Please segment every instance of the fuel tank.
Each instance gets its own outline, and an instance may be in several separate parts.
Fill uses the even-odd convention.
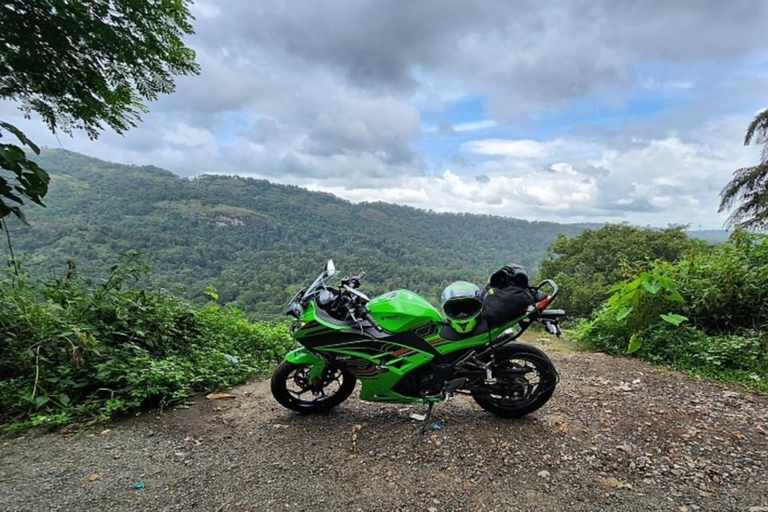
[[[367,305],[368,309],[373,317],[380,326],[390,332],[400,332],[409,331],[431,322],[442,322],[443,318],[434,306],[422,297],[408,290],[402,289],[375,297]]]

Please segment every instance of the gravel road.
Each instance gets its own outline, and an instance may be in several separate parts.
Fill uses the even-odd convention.
[[[725,511],[768,512],[768,398],[690,378],[634,360],[592,353],[550,352],[563,378],[551,402],[524,420],[502,420],[482,411],[470,400],[459,396],[434,408],[441,429],[419,437],[419,424],[408,415],[426,408],[364,403],[354,398],[324,416],[299,416],[276,405],[265,381],[233,389],[236,398],[211,401],[200,397],[190,409],[151,413],[79,434],[48,434],[0,441],[0,510],[7,511],[304,511],[595,511]]]

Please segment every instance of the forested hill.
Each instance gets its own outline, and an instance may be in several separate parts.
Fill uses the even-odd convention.
[[[367,271],[365,287],[371,293],[402,287],[412,288],[435,303],[443,286],[458,278],[483,283],[491,270],[512,261],[534,268],[558,233],[574,234],[586,227],[468,214],[438,214],[404,206],[381,203],[354,204],[331,195],[252,179],[209,175],[187,180],[159,168],[118,165],[62,150],[46,150],[37,161],[53,175],[46,208],[29,208],[27,215],[33,227],[13,226],[16,247],[27,253],[31,269],[63,268],[67,259],[73,259],[84,273],[96,273],[113,264],[120,254],[138,248],[152,267],[152,283],[195,300],[203,300],[205,286],[214,285],[224,302],[236,302],[259,317],[270,317],[279,312],[296,287],[318,274],[325,260],[332,257],[342,272]]]

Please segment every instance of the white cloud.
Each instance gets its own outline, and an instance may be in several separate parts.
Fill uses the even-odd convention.
[[[695,87],[695,83],[688,81],[666,81],[653,78],[648,78],[642,81],[641,86],[642,88],[652,90],[675,89],[691,89]]]
[[[527,218],[557,218],[562,221],[561,213],[573,207],[586,205],[595,198],[598,192],[595,180],[581,176],[565,175],[561,177],[554,176],[548,171],[532,171],[523,176],[492,175],[487,181],[464,178],[449,169],[438,176],[406,178],[391,186],[379,188],[362,188],[348,189],[343,186],[329,187],[316,182],[308,188],[332,193],[354,201],[374,201],[385,200],[440,211],[459,211],[494,214]]]
[[[704,128],[707,133],[718,135],[703,142],[685,142],[676,136],[634,143],[631,147],[621,150],[575,141],[554,140],[537,142],[535,146],[560,148],[558,153],[578,155],[573,159],[545,163],[552,155],[545,151],[503,151],[493,150],[500,158],[478,164],[472,171],[483,180],[448,169],[435,176],[408,177],[381,184],[381,189],[359,184],[353,191],[346,184],[331,185],[314,182],[312,188],[333,193],[354,201],[386,200],[439,211],[460,211],[556,221],[628,221],[641,224],[664,225],[671,223],[717,228],[722,226],[723,216],[716,213],[719,191],[728,180],[733,170],[754,160],[755,149],[741,147],[733,133],[723,138],[724,132],[739,131],[743,123],[727,118]]]
[[[481,120],[479,121],[460,123],[453,125],[453,130],[457,132],[463,132],[476,131],[491,128],[497,126],[497,122],[493,120]]]
[[[550,166],[550,170],[558,173],[574,175],[577,174],[572,165],[568,163],[564,162],[558,162],[560,163],[555,163]]]
[[[542,142],[531,140],[483,139],[463,143],[462,148],[463,150],[479,154],[495,156],[503,156],[513,158],[521,158],[526,159],[541,158],[549,155],[557,148],[563,145],[563,141],[558,139],[553,141]]]

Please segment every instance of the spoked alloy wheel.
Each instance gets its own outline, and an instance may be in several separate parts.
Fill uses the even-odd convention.
[[[554,392],[558,377],[556,370],[546,354],[534,346],[522,343],[515,343],[499,351],[495,357],[496,363],[493,370],[496,383],[488,386],[488,393],[473,395],[474,400],[484,409],[499,416],[513,418],[520,417],[535,411],[546,403]]]
[[[274,372],[271,379],[271,390],[274,397],[284,407],[303,413],[314,413],[326,411],[338,405],[348,398],[354,389],[356,379],[348,372],[341,369],[327,366],[324,370],[322,376],[312,382],[310,378],[311,365],[299,365],[283,361]]]

